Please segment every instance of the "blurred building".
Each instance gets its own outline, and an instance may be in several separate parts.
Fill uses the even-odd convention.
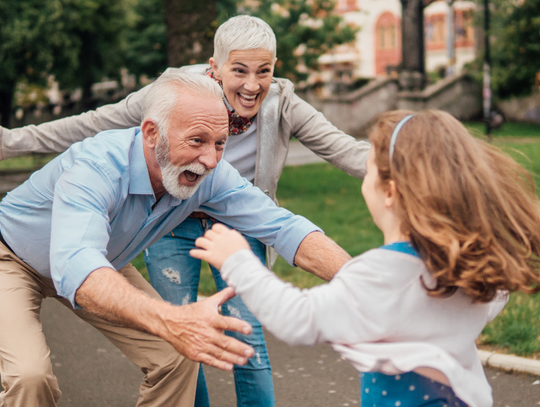
[[[337,0],[336,11],[350,24],[361,27],[354,45],[341,46],[334,49],[332,53],[321,56],[319,60],[321,69],[319,73],[311,75],[309,83],[337,83],[346,84],[354,82],[358,78],[373,78],[379,76],[393,75],[399,66],[401,59],[401,12],[402,8],[400,0]],[[475,3],[471,1],[456,1],[450,6],[446,0],[433,1],[424,11],[426,59],[426,71],[444,75],[448,70],[448,65],[453,66],[453,73],[460,73],[464,64],[474,59],[476,52],[475,32],[473,24],[473,15],[475,8]],[[449,34],[448,25],[448,12],[452,12],[454,44],[453,58],[449,58],[447,39]]]

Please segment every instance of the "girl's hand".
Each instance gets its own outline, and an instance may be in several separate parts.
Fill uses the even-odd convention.
[[[250,249],[249,245],[242,235],[236,231],[228,228],[222,224],[217,223],[201,237],[195,240],[195,245],[201,249],[192,249],[189,254],[193,257],[206,261],[217,269],[220,269],[224,261],[230,256],[236,252],[243,249]]]

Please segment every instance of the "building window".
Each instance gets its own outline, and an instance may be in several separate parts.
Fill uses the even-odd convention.
[[[390,12],[385,12],[378,18],[373,35],[374,33],[375,57],[375,73],[378,75],[383,75],[387,72],[388,68],[395,67],[400,63],[401,57],[400,19]]]
[[[378,35],[379,41],[378,40],[379,45],[378,49],[384,49],[386,48],[385,39],[385,27],[379,27],[378,31]]]

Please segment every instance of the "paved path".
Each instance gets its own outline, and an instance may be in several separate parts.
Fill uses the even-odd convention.
[[[49,299],[44,301],[41,317],[44,331],[50,347],[54,371],[58,378],[63,393],[59,407],[132,407],[136,404],[138,384],[142,377],[142,373],[96,330],[80,320],[55,300]],[[328,345],[313,347],[291,347],[267,334],[268,347],[273,368],[277,405],[283,407],[300,407],[359,406],[359,392],[358,373],[346,362],[342,361]],[[487,374],[494,390],[495,407],[530,407],[540,405],[540,377],[505,373],[488,369]],[[232,373],[207,367],[206,372],[212,404],[217,407],[234,407],[236,403]],[[291,165],[298,165],[321,160],[299,143],[291,143],[291,153],[287,161]]]

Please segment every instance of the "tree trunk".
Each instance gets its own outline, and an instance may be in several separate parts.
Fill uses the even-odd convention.
[[[11,124],[12,108],[12,104],[15,87],[15,82],[11,83],[7,83],[0,87],[0,116],[1,120],[0,122],[1,126],[5,127],[10,128]]]
[[[216,28],[215,23],[217,16],[216,0],[164,0],[165,2],[168,49],[168,64],[172,67],[178,67],[190,64],[207,62],[208,58],[212,56],[213,50],[213,39]]]
[[[414,90],[423,89],[425,82],[425,57],[424,34],[424,20],[423,16],[424,0],[401,0],[402,6],[402,70],[400,74],[400,85],[407,90]]]

